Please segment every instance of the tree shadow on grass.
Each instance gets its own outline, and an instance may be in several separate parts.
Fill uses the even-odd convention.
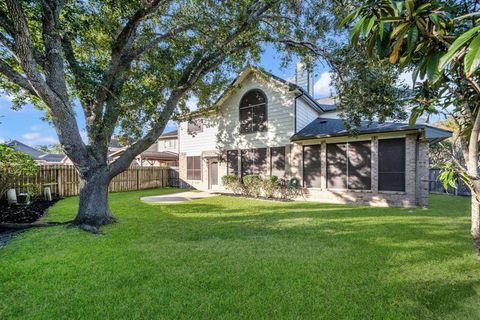
[[[294,267],[298,257],[319,256],[325,259],[301,259],[302,263],[311,263],[329,271],[318,276],[338,279],[340,287],[349,283],[342,283],[342,273],[351,272],[351,268],[357,268],[359,278],[367,281],[376,288],[371,296],[367,292],[363,303],[369,303],[370,299],[383,299],[387,308],[405,308],[418,316],[425,317],[455,312],[463,301],[476,296],[479,285],[479,271],[471,268],[472,261],[463,258],[467,256],[474,260],[469,241],[467,220],[455,220],[461,214],[440,215],[430,210],[390,209],[328,204],[296,203],[233,207],[229,204],[222,204],[221,198],[216,201],[193,201],[188,203],[155,207],[152,220],[148,218],[145,224],[159,219],[157,214],[162,216],[163,230],[151,240],[153,244],[157,241],[169,240],[197,246],[206,245],[213,251],[221,243],[233,244],[247,251],[252,248],[252,259],[278,259],[292,262]],[[253,252],[261,251],[260,255],[254,256]],[[380,295],[383,290],[386,296]],[[151,224],[152,231],[156,228]],[[451,274],[457,275],[451,279]]]

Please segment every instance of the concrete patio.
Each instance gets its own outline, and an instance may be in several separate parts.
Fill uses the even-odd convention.
[[[210,197],[217,195],[217,194],[204,191],[198,192],[187,191],[187,192],[178,193],[174,194],[170,194],[155,196],[142,197],[140,200],[147,203],[158,203],[162,204],[173,203],[179,203],[199,199]]]

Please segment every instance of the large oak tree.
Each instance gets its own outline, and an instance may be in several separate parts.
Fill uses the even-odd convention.
[[[316,41],[315,37],[321,37],[324,16],[311,14],[323,7],[322,3],[305,1],[241,0],[182,0],[178,1],[158,0],[5,0],[0,3],[0,89],[15,97],[15,102],[20,104],[29,102],[45,110],[47,117],[54,125],[65,154],[71,159],[79,173],[81,181],[79,210],[73,224],[94,232],[99,226],[115,221],[108,204],[108,186],[111,179],[126,169],[135,157],[155,142],[172,116],[187,112],[186,101],[191,96],[198,97],[200,107],[207,106],[224,88],[233,74],[250,62],[259,60],[262,46],[271,42],[288,57],[295,51],[302,52],[303,43]],[[125,135],[131,142],[122,156],[112,163],[107,162],[108,145],[114,133]],[[81,116],[85,116],[87,141],[83,139],[77,120]],[[76,106],[80,106],[83,115],[75,114]]]

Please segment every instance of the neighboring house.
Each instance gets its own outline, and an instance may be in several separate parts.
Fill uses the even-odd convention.
[[[183,181],[198,189],[223,189],[220,178],[226,174],[243,176],[247,174],[274,175],[286,179],[297,178],[301,183],[308,199],[328,202],[368,204],[372,205],[410,207],[428,205],[428,144],[451,136],[449,131],[419,124],[412,127],[401,123],[364,123],[357,129],[358,135],[351,137],[338,117],[336,101],[315,100],[312,96],[313,82],[310,74],[299,64],[296,69],[296,83],[290,83],[257,68],[249,67],[242,72],[216,103],[216,112],[208,116],[198,116],[189,122],[182,122],[179,126],[179,175]]]
[[[64,154],[55,154],[45,153],[36,149],[16,140],[13,140],[5,143],[6,145],[11,147],[15,150],[25,153],[31,156],[35,161],[39,165],[48,165],[61,164],[64,157]]]
[[[177,129],[163,134],[159,137],[156,143],[149,148],[138,157],[139,161],[153,161],[147,159],[159,159],[155,164],[159,166],[178,166],[178,134]]]
[[[176,130],[164,134],[159,137],[158,141],[151,146],[135,158],[131,163],[131,167],[136,167],[159,166],[166,167],[178,165],[178,139]],[[118,158],[124,152],[127,147],[122,147],[116,138],[112,138],[110,142],[109,149],[108,161],[111,162]],[[63,164],[72,164],[69,158],[66,156],[63,160]],[[168,140],[168,144],[164,142]]]

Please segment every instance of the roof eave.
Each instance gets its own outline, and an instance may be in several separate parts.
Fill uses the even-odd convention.
[[[346,133],[332,134],[325,134],[306,137],[303,137],[297,136],[298,134],[293,135],[290,140],[293,141],[314,140],[312,139],[325,139],[339,137],[354,137],[347,132]],[[408,129],[386,130],[385,131],[379,130],[375,130],[364,132],[360,132],[357,136],[373,134],[398,132],[411,133],[421,132],[421,129],[409,128]]]

